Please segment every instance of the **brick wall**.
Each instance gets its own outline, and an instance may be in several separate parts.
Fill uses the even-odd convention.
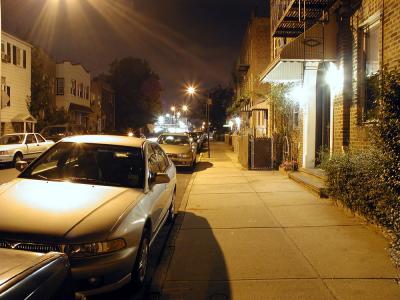
[[[346,12],[339,9],[339,14],[343,13],[342,17],[338,19],[340,31],[338,37],[338,64],[344,66],[344,71],[345,81],[343,93],[337,97],[334,102],[334,142],[333,146],[334,152],[340,152],[344,147],[361,150],[371,144],[370,129],[373,124],[363,121],[362,81],[360,79],[362,75],[360,56],[361,41],[359,36],[360,28],[365,25],[372,16],[381,14],[381,29],[379,33],[379,46],[380,66],[384,66],[389,69],[399,67],[400,63],[400,34],[397,32],[400,25],[400,1],[396,0],[363,0],[358,8],[346,19]]]

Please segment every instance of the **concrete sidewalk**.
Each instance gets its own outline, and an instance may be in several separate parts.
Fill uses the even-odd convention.
[[[277,172],[244,170],[236,161],[235,156],[223,143],[213,143],[211,159],[203,159],[194,175],[181,208],[182,212],[176,222],[172,238],[162,261],[163,275],[158,275],[153,286],[161,295],[161,299],[365,299],[400,299],[400,290],[395,280],[397,274],[387,254],[388,242],[377,232],[357,218],[348,216],[328,200],[318,198],[293,181]]]

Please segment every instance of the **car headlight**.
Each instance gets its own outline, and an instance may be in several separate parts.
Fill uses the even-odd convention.
[[[178,157],[183,158],[189,158],[193,155],[190,153],[186,153],[184,154],[178,154]]]
[[[0,155],[7,155],[8,153],[8,151],[6,150],[4,151],[0,151]]]
[[[69,255],[73,257],[81,257],[99,255],[113,252],[122,249],[126,247],[126,243],[124,239],[116,239],[114,240],[106,241],[102,242],[98,242],[83,244],[73,244],[65,246],[65,252]]]

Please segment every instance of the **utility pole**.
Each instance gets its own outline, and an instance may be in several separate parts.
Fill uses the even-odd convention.
[[[212,102],[211,98],[207,98],[206,101],[206,109],[207,127],[207,131],[208,151],[208,158],[210,158],[210,110],[212,103]]]

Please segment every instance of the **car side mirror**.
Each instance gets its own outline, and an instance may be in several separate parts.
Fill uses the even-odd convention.
[[[19,161],[15,163],[15,168],[20,172],[24,171],[27,168],[28,164],[26,161]]]
[[[157,173],[155,177],[154,185],[155,184],[165,184],[170,182],[170,180],[169,176],[165,173]]]

